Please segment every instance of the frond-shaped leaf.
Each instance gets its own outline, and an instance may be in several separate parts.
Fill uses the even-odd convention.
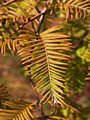
[[[5,39],[5,41],[1,40],[3,41],[0,41],[1,54],[5,54],[6,52],[6,48],[8,47],[10,51],[13,51],[11,52],[16,53],[16,46],[17,42],[16,44],[12,39],[7,39],[9,38]],[[4,33],[2,34],[6,35],[8,34]],[[1,39],[3,39],[2,37]],[[5,37],[5,36],[4,35],[4,37]]]
[[[6,101],[3,103],[6,108],[4,109],[0,109],[0,120],[43,120],[41,119],[50,120],[69,120],[65,117],[61,117],[63,116],[60,117],[59,115],[55,114],[57,115],[50,114],[52,115],[47,115],[43,116],[39,114],[40,111],[37,112],[38,108],[37,108],[38,106],[36,102],[31,104],[26,102],[20,101],[11,101],[13,102],[9,101]],[[65,112],[66,108],[65,110],[62,111]]]
[[[6,49],[8,46],[8,49],[14,53],[16,53],[16,45],[17,43],[13,40],[16,39],[19,33],[17,31],[18,27],[18,23],[17,23],[12,20],[8,20],[2,19],[0,27],[0,43],[1,53],[4,54],[5,54]]]
[[[27,1],[29,0],[19,0],[21,1],[16,1],[8,5],[3,5],[8,2],[3,2],[1,5],[1,10],[3,10],[4,14],[3,12],[2,17],[7,17],[8,18],[17,16],[18,17],[23,16],[27,16],[27,17],[38,14],[37,10],[36,10],[35,6],[37,6],[37,1],[36,0],[30,1],[32,0]]]
[[[29,120],[34,119],[34,117],[32,113],[33,107],[33,106],[37,104],[35,103],[31,104],[23,102],[6,102],[3,104],[9,108],[7,109],[0,109],[0,120]]]
[[[60,7],[62,11],[64,8],[66,15],[66,19],[74,19],[72,18],[76,19],[83,18],[87,15],[90,15],[90,1],[88,0],[63,0],[61,4],[61,7]]]
[[[35,85],[36,83],[36,88],[42,95],[43,96],[42,101],[45,100],[45,101],[50,100],[55,103],[65,104],[64,103],[63,98],[64,100],[63,93],[64,95],[63,89],[65,88],[64,81],[65,81],[63,78],[65,74],[65,70],[67,69],[68,63],[71,57],[72,56],[68,55],[68,52],[71,51],[72,46],[69,36],[62,33],[58,32],[62,27],[60,26],[56,26],[54,27],[49,29],[40,34],[39,38],[29,39],[27,42],[23,42],[23,44],[19,44],[19,46],[24,46],[18,51],[18,55],[22,57],[22,64],[26,66],[25,67],[31,77],[32,81],[34,78]],[[26,32],[25,36],[25,38],[23,34],[19,37],[18,41],[21,41],[31,37],[32,38],[32,36],[30,32]],[[27,38],[26,36],[27,34]]]

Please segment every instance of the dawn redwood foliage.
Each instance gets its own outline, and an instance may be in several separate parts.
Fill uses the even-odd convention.
[[[85,28],[85,33],[82,37],[82,39],[77,38],[79,45],[73,35],[73,30],[71,35],[64,23],[70,23],[70,21],[76,21],[80,22],[80,20],[90,19],[90,0],[1,0],[0,3],[0,42],[1,54],[6,54],[6,51],[11,51],[12,54],[19,56],[21,61],[22,67],[26,73],[25,73],[33,87],[37,101],[33,103],[29,103],[24,101],[20,101],[11,99],[12,98],[7,91],[6,87],[0,84],[0,105],[1,103],[0,112],[0,120],[81,120],[85,119],[80,112],[76,108],[76,103],[74,103],[74,107],[71,103],[72,99],[71,93],[73,89],[77,93],[82,87],[85,79],[88,79],[90,67],[89,68],[90,56],[89,58],[90,52],[90,41],[87,42],[87,46],[83,45],[83,37],[87,37],[90,31]],[[44,105],[48,105],[52,108],[47,115]],[[38,108],[39,108],[41,115],[35,115],[34,112]],[[85,68],[86,71],[81,70],[81,68]],[[54,21],[51,24],[50,21]],[[73,27],[71,26],[69,29]],[[84,65],[83,62],[81,62],[84,61]],[[84,24],[83,27],[84,29]]]

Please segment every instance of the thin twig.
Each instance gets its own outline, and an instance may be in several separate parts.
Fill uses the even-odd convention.
[[[35,87],[34,80],[32,77],[31,73],[30,72],[30,68],[28,68],[28,72],[29,71],[27,76],[28,78],[28,82],[32,87],[34,91],[37,101],[38,105],[40,101],[40,97]],[[21,64],[22,67],[26,66],[22,64]],[[31,64],[32,63],[27,63],[27,65]]]
[[[39,103],[40,103],[40,97],[35,87],[35,85],[33,81],[34,81],[34,78],[33,80],[30,72],[28,76],[28,77],[30,81],[29,83],[30,83],[33,89],[36,96],[38,106],[39,106],[41,110],[40,109],[41,113],[43,119],[44,117],[43,107],[41,103],[41,107]],[[29,68],[28,68],[29,70],[31,69]]]
[[[48,10],[48,8],[45,9],[44,7],[45,10],[44,10],[40,13],[39,14],[32,17],[27,20],[29,21],[22,24],[24,25],[20,25],[19,28],[19,29],[23,27],[30,22],[39,17],[42,15],[46,14],[46,13]],[[49,8],[53,8],[59,6],[59,4],[54,4],[56,5],[53,5]]]
[[[34,31],[35,34],[36,32],[36,31],[33,21],[31,22],[32,26],[32,27]]]
[[[44,14],[41,15],[39,21],[39,23],[36,34],[38,35],[40,32],[41,25],[43,21],[44,17],[46,13],[45,10],[46,12],[46,7],[45,7],[42,12],[43,13],[44,11]]]
[[[37,15],[32,17],[27,20],[29,21],[22,24],[24,25],[20,25],[19,28],[21,28],[25,26],[27,24],[40,16],[44,14],[49,10],[47,9],[44,11],[43,11]]]
[[[1,5],[0,6],[1,7],[6,6],[17,1],[18,0],[11,0],[7,2],[6,2]]]
[[[33,81],[35,81],[31,78],[31,74],[29,73],[28,77],[30,81],[29,83],[30,83],[34,91],[36,96],[37,102],[39,105],[40,99],[39,94],[38,93],[36,89],[35,90],[35,85]]]
[[[41,13],[44,13],[40,16],[39,20],[39,24],[36,32],[36,35],[39,35],[42,23],[43,23],[43,20],[45,16],[46,12],[47,12],[48,3],[46,4],[47,6],[47,7],[45,7],[42,11]],[[43,106],[42,103],[40,107],[41,109],[42,118],[44,119],[45,117],[43,109]],[[37,37],[37,39],[38,39],[38,38]]]

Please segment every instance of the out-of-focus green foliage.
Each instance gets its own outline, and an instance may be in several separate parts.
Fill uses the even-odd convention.
[[[90,62],[90,42],[88,42],[87,45],[84,46],[80,48],[76,51],[78,56],[82,59],[82,61]]]

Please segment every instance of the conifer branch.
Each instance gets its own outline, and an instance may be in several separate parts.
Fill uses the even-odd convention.
[[[1,7],[6,6],[17,1],[18,0],[11,0],[7,2],[6,2],[1,5],[0,6]]]

